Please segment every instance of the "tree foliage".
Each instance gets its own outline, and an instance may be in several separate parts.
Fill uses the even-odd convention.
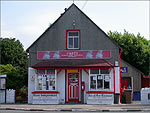
[[[22,76],[22,79],[19,79],[23,81],[21,82],[25,84],[23,85],[27,85],[28,80],[27,79],[27,74],[28,62],[28,58],[27,53],[28,52],[24,51],[23,46],[20,41],[15,39],[16,38],[0,38],[1,55],[1,64],[8,66],[7,65],[7,64],[11,64],[12,66],[16,68],[16,71],[15,70],[13,74],[13,71],[10,72],[12,73],[8,73],[13,75],[10,75],[13,77],[10,77],[9,78],[7,82],[16,82],[16,86],[18,81],[14,80],[13,76],[14,77],[15,76]],[[15,74],[15,73],[18,74],[16,75]],[[10,68],[9,66],[8,68]],[[18,85],[20,85],[19,83]]]
[[[24,84],[24,82],[22,82],[24,78],[20,73],[19,69],[16,67],[14,67],[10,64],[6,64],[8,65],[0,65],[0,73],[2,74],[6,74],[7,75],[6,80],[7,81],[6,86],[7,89],[15,89],[16,87],[16,86],[20,85],[18,86],[23,86]]]
[[[124,31],[124,34],[122,34],[116,31],[114,32],[109,31],[108,33],[109,37],[111,37],[113,39],[122,47],[123,51],[122,56],[121,55],[122,59],[123,59],[131,64],[140,70],[146,75],[148,75],[150,73],[149,70],[149,65],[150,49],[150,39],[149,41],[147,40],[138,33],[136,37],[134,34],[133,34],[126,31]]]

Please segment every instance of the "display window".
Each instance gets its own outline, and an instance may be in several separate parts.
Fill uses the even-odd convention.
[[[109,90],[110,89],[110,85],[111,79],[109,72],[109,69],[90,69],[90,77],[89,75],[90,79],[89,77],[90,83],[89,85],[90,89],[91,90]]]
[[[51,91],[55,91],[56,89],[56,70],[37,70],[37,75],[36,80],[35,84],[36,83],[35,87],[36,85],[36,90]]]

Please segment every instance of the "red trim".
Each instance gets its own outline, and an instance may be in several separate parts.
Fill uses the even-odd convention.
[[[89,73],[86,69],[82,69],[88,74],[89,76]]]
[[[67,81],[68,85],[66,86],[68,86],[67,91],[68,89],[68,103],[70,101],[69,96],[70,93],[69,88],[69,74],[71,74],[67,72],[67,76],[68,82]]]
[[[122,101],[121,90],[121,55],[123,51],[122,48],[119,55],[119,65],[120,77],[120,103],[122,102],[121,99]]]
[[[104,62],[108,64],[112,67],[114,67],[114,65],[109,62],[108,62],[105,60],[103,60]]]
[[[80,36],[80,30],[78,29],[74,29],[70,30],[66,30],[66,50],[80,50],[81,41]],[[79,48],[77,49],[68,49],[68,32],[71,31],[78,31],[79,33]]]
[[[78,101],[78,99],[69,99],[69,101]]]
[[[69,103],[67,101],[67,88],[66,90],[67,86],[67,77],[66,79],[67,75],[67,70],[65,70],[65,103]]]
[[[57,72],[57,75],[63,70],[61,69],[60,68]]]
[[[59,92],[57,91],[35,91],[31,93],[34,94],[42,94],[40,93],[45,94],[49,94],[47,93],[52,94],[59,94]]]
[[[144,88],[149,87],[150,89],[150,76],[144,76],[144,74],[141,74],[141,88]]]
[[[81,105],[83,103],[82,100],[82,70],[80,70],[80,80],[81,92],[79,93],[81,93],[80,97],[81,101]]]
[[[144,74],[142,74],[142,77],[145,78],[149,78],[150,80],[150,76],[144,76]]]
[[[116,93],[113,91],[88,91],[85,93],[89,94],[90,93],[95,93],[93,94],[97,93],[101,93],[103,94],[107,93],[105,94],[110,93]]]

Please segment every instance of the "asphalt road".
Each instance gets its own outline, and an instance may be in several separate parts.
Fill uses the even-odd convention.
[[[56,112],[42,111],[26,111],[12,110],[0,110],[0,113],[71,113],[69,112]],[[148,112],[122,112],[125,113],[150,113]],[[75,113],[91,113],[89,112],[72,112]],[[103,112],[106,113],[116,113],[114,112]],[[94,112],[97,113],[99,112]],[[99,113],[101,113],[100,111]]]

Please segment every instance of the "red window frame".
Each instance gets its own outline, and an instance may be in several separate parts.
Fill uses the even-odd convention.
[[[76,29],[72,30],[66,30],[66,50],[80,50],[80,30],[79,29]],[[68,32],[70,32],[71,31],[78,31],[79,33],[79,48],[75,49],[69,49],[68,46]]]

